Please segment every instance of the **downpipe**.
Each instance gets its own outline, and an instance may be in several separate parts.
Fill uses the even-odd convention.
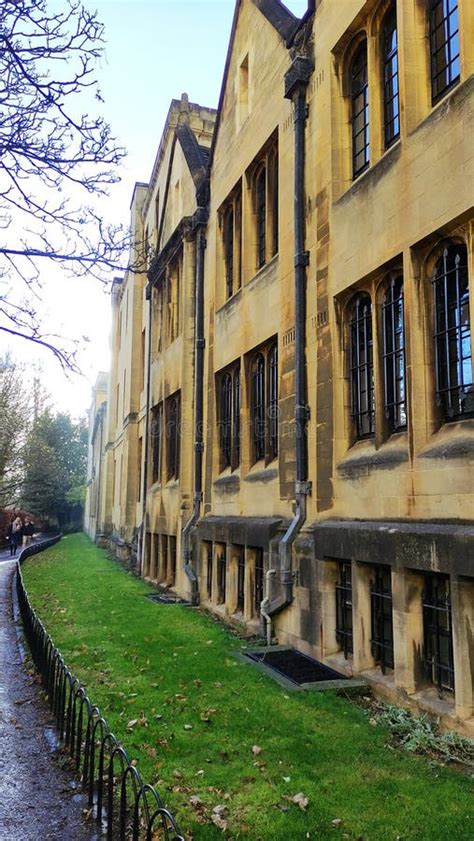
[[[305,124],[308,114],[306,99],[306,88],[313,70],[313,64],[308,58],[297,56],[285,77],[285,97],[293,101],[294,141],[294,292],[295,314],[295,456],[296,466],[295,489],[295,514],[279,545],[280,594],[271,600],[268,591],[261,605],[261,613],[266,623],[266,639],[271,645],[272,633],[272,618],[293,602],[295,577],[292,562],[293,545],[307,517],[307,497],[311,490],[311,484],[308,480],[306,429],[309,416],[307,400],[305,349],[306,289],[306,268],[309,262],[309,255],[305,248]],[[270,575],[266,580],[269,591]]]
[[[191,591],[191,601],[194,606],[199,603],[199,583],[193,564],[191,544],[191,533],[198,521],[200,516],[202,497],[203,427],[203,386],[205,341],[204,336],[204,256],[206,245],[204,226],[207,220],[207,210],[203,207],[198,207],[195,216],[195,223],[197,227],[196,240],[195,299],[195,407],[194,446],[194,483],[193,506],[192,514],[182,530],[182,547],[183,569],[190,583]]]

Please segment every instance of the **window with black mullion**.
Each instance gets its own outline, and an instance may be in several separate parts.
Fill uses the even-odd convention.
[[[374,661],[380,664],[383,674],[387,668],[394,668],[392,597],[391,576],[391,570],[389,566],[374,566],[374,575],[371,585],[371,649]]]
[[[399,276],[391,280],[385,294],[382,307],[383,319],[383,350],[384,372],[384,402],[385,414],[391,431],[399,431],[405,429],[407,421],[406,408],[404,329],[403,278]]]
[[[367,44],[365,40],[357,50],[352,60],[351,69],[351,112],[352,134],[352,151],[353,173],[354,178],[362,172],[370,163],[369,106],[368,70],[367,61]]]
[[[266,427],[265,408],[265,360],[262,353],[258,353],[253,361],[251,373],[252,399],[252,423],[253,449],[254,461],[258,461],[265,458],[265,431]]]
[[[219,413],[218,426],[219,432],[220,470],[230,467],[234,469],[239,465],[240,459],[240,365],[234,365],[232,369],[223,373],[219,379]]]
[[[372,436],[374,432],[374,402],[373,369],[372,309],[370,297],[366,293],[358,296],[353,306],[350,324],[350,364],[352,415],[355,425],[355,432],[358,439]]]
[[[382,48],[383,82],[384,124],[385,145],[387,149],[400,135],[399,111],[398,51],[396,6],[393,2],[385,17],[382,26]]]
[[[433,103],[450,88],[460,80],[460,57],[459,34],[458,0],[430,0],[430,41],[432,97]]]
[[[257,227],[257,268],[261,268],[266,263],[266,217],[267,213],[266,208],[266,169],[263,165],[258,172],[256,183],[256,205]]]
[[[353,653],[353,632],[352,601],[352,589],[351,562],[341,561],[338,565],[338,580],[335,587],[336,593],[336,639],[347,660],[349,653]]]
[[[226,290],[228,298],[232,296],[234,289],[234,214],[232,206],[227,209],[224,221],[224,252],[225,266]]]
[[[446,246],[435,268],[433,284],[435,301],[435,358],[437,401],[441,409],[443,420],[452,420],[474,416],[474,399],[469,302],[469,287],[467,267],[467,250],[464,244]]]

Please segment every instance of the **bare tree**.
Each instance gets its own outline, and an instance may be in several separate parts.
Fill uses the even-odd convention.
[[[89,274],[101,280],[108,279],[111,270],[122,271],[130,245],[128,233],[119,227],[105,224],[93,204],[118,180],[117,168],[125,154],[112,135],[110,127],[100,114],[102,100],[95,73],[104,45],[103,24],[77,0],[63,0],[60,7],[49,0],[2,0],[0,7],[0,331],[50,347],[65,367],[74,366],[73,355],[61,348],[57,337],[44,335],[35,301],[41,298],[41,270],[45,262],[53,262],[75,274]],[[89,117],[92,102],[98,113]]]

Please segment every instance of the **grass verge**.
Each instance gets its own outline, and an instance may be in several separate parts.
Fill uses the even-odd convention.
[[[188,837],[202,841],[221,838],[272,841],[299,841],[305,839],[346,839],[372,841],[472,841],[474,835],[473,779],[419,757],[388,749],[389,733],[385,725],[370,726],[366,711],[333,693],[288,693],[266,676],[231,655],[245,644],[205,614],[179,606],[160,605],[143,598],[152,588],[123,571],[83,535],[74,535],[24,563],[23,574],[31,601],[74,674],[86,685],[92,701],[100,706],[115,734],[138,763],[145,780],[158,786]]]

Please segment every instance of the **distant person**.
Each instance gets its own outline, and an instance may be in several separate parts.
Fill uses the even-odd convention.
[[[23,529],[23,547],[30,546],[34,532],[34,525],[32,521],[29,517],[25,517],[25,523]]]
[[[23,529],[23,523],[21,517],[17,516],[11,523],[8,532],[8,536],[10,543],[10,556],[15,556],[18,546],[22,543]]]

